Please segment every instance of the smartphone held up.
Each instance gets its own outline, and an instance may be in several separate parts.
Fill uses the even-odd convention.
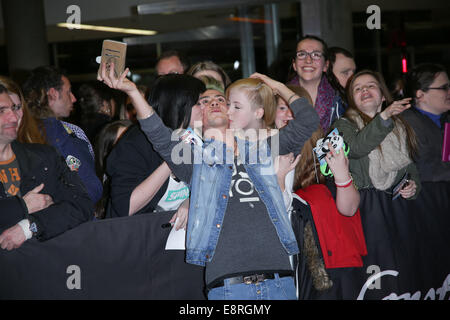
[[[118,77],[122,74],[125,69],[125,65],[127,45],[126,43],[112,40],[104,40],[103,42],[101,58],[101,63],[106,63],[106,70],[108,73],[112,62],[114,65],[114,72],[116,77]],[[100,68],[99,71],[100,74]]]

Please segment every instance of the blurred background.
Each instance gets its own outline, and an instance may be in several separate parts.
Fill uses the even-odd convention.
[[[342,46],[354,54],[358,69],[367,68],[381,71],[388,82],[392,82],[414,65],[421,62],[438,62],[450,68],[450,0],[304,0],[300,1],[284,0],[277,1],[253,0],[171,0],[167,1],[153,0],[2,0],[0,23],[0,74],[9,75],[19,82],[36,66],[50,64],[63,68],[67,72],[74,87],[78,84],[95,78],[98,67],[95,58],[101,54],[102,40],[109,39],[127,42],[127,65],[132,71],[131,77],[134,82],[150,85],[156,76],[154,67],[158,56],[161,52],[172,49],[181,51],[189,58],[191,63],[209,59],[222,66],[233,80],[247,76],[255,71],[268,74],[281,81],[285,81],[298,39],[305,34],[317,35],[325,39],[329,46]],[[368,29],[367,22],[374,13],[367,13],[367,8],[372,5],[379,6],[380,29]],[[81,29],[68,29],[67,23],[81,23]],[[104,27],[120,28],[112,30]]]

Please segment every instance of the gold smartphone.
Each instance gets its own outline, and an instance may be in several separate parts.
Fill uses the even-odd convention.
[[[101,61],[102,63],[106,62],[106,71],[109,72],[111,62],[114,62],[115,76],[118,77],[122,74],[125,68],[125,64],[127,44],[126,43],[112,40],[104,40],[103,43],[102,48]]]

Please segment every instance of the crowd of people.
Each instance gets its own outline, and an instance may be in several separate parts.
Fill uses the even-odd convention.
[[[306,36],[299,40],[292,56],[291,73],[284,83],[259,73],[233,82],[220,66],[211,61],[201,61],[191,66],[179,52],[169,50],[160,56],[155,67],[158,77],[151,87],[139,86],[127,78],[128,68],[120,76],[113,73],[114,68],[101,63],[97,81],[83,84],[76,94],[72,93],[70,80],[60,69],[48,66],[36,68],[21,86],[5,76],[0,79],[0,249],[14,250],[32,237],[42,240],[50,239],[87,221],[169,211],[176,211],[170,222],[177,229],[186,229],[186,262],[205,267],[205,284],[208,299],[296,299],[295,269],[291,257],[300,251],[289,217],[298,210],[326,210],[328,215],[350,217],[356,234],[363,234],[359,218],[360,190],[376,189],[391,197],[395,187],[403,183],[398,193],[403,200],[414,201],[421,191],[422,182],[450,181],[450,162],[441,161],[445,122],[450,122],[450,94],[448,74],[444,67],[434,63],[417,64],[406,76],[401,96],[394,100],[381,74],[372,70],[357,70],[357,62],[348,50],[336,47],[330,48],[317,36]],[[314,152],[318,141],[328,135],[335,128],[349,148],[347,152],[327,140],[323,159]],[[77,124],[65,121],[78,100],[82,116]],[[361,243],[346,243],[362,256]],[[306,199],[320,199],[326,207],[319,208]],[[331,173],[325,176],[320,169],[322,159]],[[126,96],[123,103],[117,103],[115,97],[119,91]]]

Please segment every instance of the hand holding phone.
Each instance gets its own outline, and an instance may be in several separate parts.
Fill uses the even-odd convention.
[[[417,188],[416,184],[414,180],[408,180],[408,181],[404,186],[399,192],[402,197],[406,199],[410,198],[416,194],[416,190]]]
[[[127,45],[126,43],[117,41],[109,40],[104,40],[103,42],[101,59],[101,63],[106,63],[107,73],[109,73],[109,69],[113,63],[114,67],[114,73],[116,77],[119,77],[123,72],[125,68],[126,53]]]
[[[408,188],[408,186],[410,183],[410,176],[409,173],[405,173],[401,180],[393,189],[393,196],[392,200],[398,199],[397,198],[401,195],[404,199],[405,197],[405,195],[409,195],[411,187],[410,187]],[[405,189],[404,188],[407,188],[406,190],[409,191],[406,193],[401,189]],[[409,196],[413,196],[415,194],[413,194]],[[414,188],[414,192],[415,192],[415,188]],[[411,181],[412,182],[413,182],[415,181]],[[414,184],[415,187],[415,183]]]

